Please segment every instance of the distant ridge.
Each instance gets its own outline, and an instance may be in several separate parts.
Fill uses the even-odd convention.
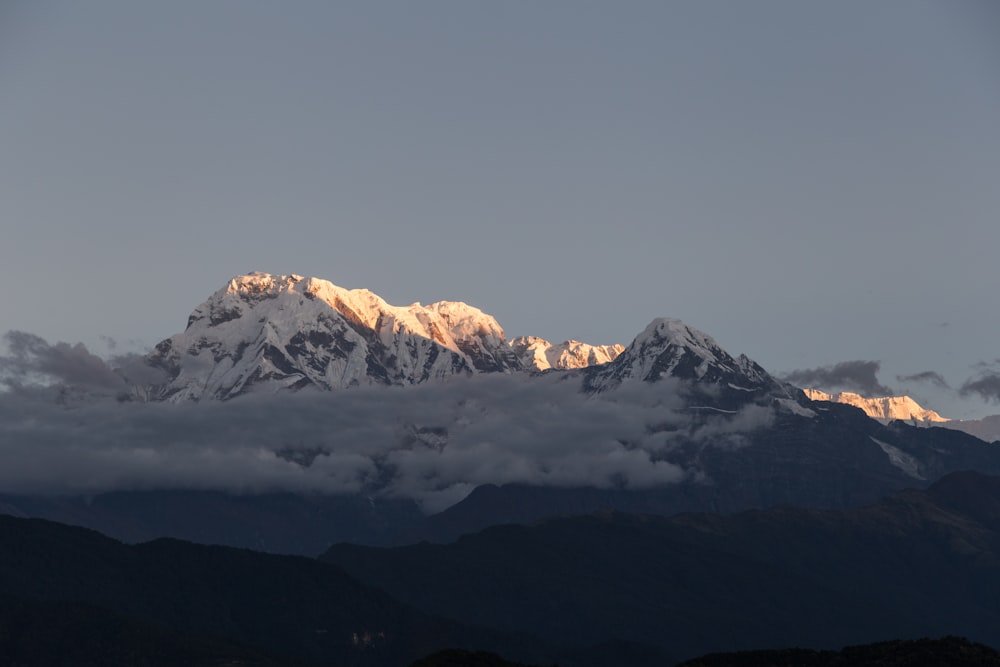
[[[892,396],[867,398],[851,392],[828,393],[820,390],[807,388],[802,390],[811,401],[826,401],[850,405],[861,409],[870,417],[886,424],[895,420],[902,420],[918,426],[929,427],[939,427],[963,432],[976,437],[986,442],[995,442],[1000,440],[1000,415],[993,415],[981,419],[969,420],[949,419],[932,410],[923,408],[909,396]]]
[[[922,422],[946,422],[951,421],[932,410],[926,409],[921,406],[909,396],[891,396],[867,398],[852,392],[827,393],[817,389],[805,388],[803,390],[809,399],[815,401],[827,401],[841,403],[861,408],[869,417],[885,421],[900,420],[916,420]]]

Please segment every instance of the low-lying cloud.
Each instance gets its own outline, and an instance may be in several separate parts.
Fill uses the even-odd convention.
[[[10,352],[0,362],[9,390],[0,393],[0,492],[86,494],[109,491],[175,488],[224,490],[241,493],[280,491],[364,494],[415,499],[430,513],[456,503],[478,485],[517,483],[552,486],[638,489],[680,482],[697,474],[665,459],[677,442],[736,448],[746,443],[744,432],[772,423],[772,409],[753,405],[735,414],[692,413],[680,398],[678,382],[639,383],[593,397],[580,392],[580,376],[553,374],[539,377],[484,375],[415,387],[370,388],[274,395],[250,395],[230,401],[175,404],[120,401],[126,376],[119,364],[107,363],[80,346],[50,345],[30,334],[7,335]],[[135,359],[139,373],[154,373]],[[54,382],[30,382],[41,375]],[[87,389],[82,399],[73,393]]]

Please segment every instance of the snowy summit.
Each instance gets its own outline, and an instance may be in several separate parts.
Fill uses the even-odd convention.
[[[556,345],[532,336],[508,342],[497,319],[466,303],[443,301],[427,305],[394,306],[366,289],[347,290],[322,279],[257,272],[236,277],[192,311],[185,331],[160,342],[149,360],[171,377],[159,396],[169,400],[228,399],[252,390],[336,389],[359,385],[410,385],[453,376],[487,372],[534,371],[583,367],[612,361],[623,349],[621,345],[594,346],[572,340]]]

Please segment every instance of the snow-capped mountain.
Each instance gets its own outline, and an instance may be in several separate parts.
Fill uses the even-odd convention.
[[[533,336],[523,336],[511,339],[510,344],[524,368],[541,371],[551,369],[575,369],[607,363],[615,360],[626,348],[620,344],[604,345],[593,345],[574,340],[570,340],[559,344],[553,344],[541,338]]]
[[[362,384],[411,384],[479,371],[508,372],[520,367],[496,319],[465,303],[441,302],[425,306],[417,303],[404,307],[392,306],[367,289],[348,290],[315,278],[254,273],[234,278],[193,311],[185,331],[158,344],[151,361],[173,376],[162,395],[171,399],[230,398],[262,384],[271,390],[313,387],[332,389]]]
[[[37,441],[6,453],[7,482],[64,494],[54,501],[7,495],[0,497],[0,510],[90,522],[91,527],[139,526],[152,532],[121,537],[149,539],[176,530],[194,512],[207,528],[179,536],[230,534],[233,545],[302,550],[309,544],[359,538],[382,541],[437,535],[446,542],[489,525],[609,509],[668,514],[709,510],[731,512],[782,504],[840,508],[871,502],[894,490],[928,483],[946,473],[967,468],[1000,475],[1000,449],[962,433],[938,428],[915,428],[909,419],[880,423],[848,404],[810,402],[802,391],[777,380],[745,355],[732,356],[708,335],[675,319],[656,319],[625,348],[568,342],[556,346],[535,337],[507,340],[496,319],[469,305],[449,302],[392,306],[368,290],[348,290],[315,278],[257,273],[236,277],[192,311],[186,330],[160,343],[148,360],[168,375],[149,395],[174,402],[203,400],[203,405],[177,411],[166,405],[123,408],[120,419],[89,420],[83,411],[52,408],[32,400],[24,423],[48,425]],[[336,390],[358,385],[419,385],[482,373],[492,376],[404,391],[358,391],[344,401],[304,395],[221,402],[246,393],[271,394],[305,389]],[[54,442],[68,442],[65,466],[33,465],[29,455]],[[259,490],[308,494],[300,501],[242,501],[240,494]],[[442,511],[440,522],[418,527],[421,513]],[[245,531],[231,532],[234,513],[246,516]],[[312,494],[338,496],[343,501],[316,504]],[[19,439],[28,431],[17,422],[5,427]],[[96,503],[94,492],[128,492]],[[266,522],[274,528],[264,539],[258,528]],[[201,495],[202,488],[237,496]],[[93,405],[103,416],[110,400]]]
[[[748,396],[757,392],[776,390],[783,394],[789,393],[784,385],[773,378],[759,365],[744,355],[734,358],[711,337],[677,319],[659,318],[650,323],[618,357],[608,364],[590,369],[585,383],[587,390],[600,392],[616,388],[624,383],[639,381],[652,382],[667,378],[696,382],[701,387],[723,394],[744,393]]]
[[[996,415],[976,420],[956,420],[947,418],[932,410],[924,408],[908,396],[894,396],[867,398],[851,392],[828,393],[815,389],[802,389],[809,399],[815,401],[827,401],[841,403],[860,408],[870,417],[886,423],[896,420],[903,420],[919,426],[940,427],[965,432],[987,442],[994,442],[1000,440],[1000,416]]]
[[[468,304],[444,301],[426,305],[393,306],[366,289],[347,290],[319,278],[253,273],[236,277],[192,312],[186,330],[158,344],[150,359],[152,364],[167,371],[171,378],[159,395],[170,400],[228,399],[251,390],[273,391],[311,387],[329,390],[358,385],[411,385],[458,375],[574,368],[612,360],[622,346],[594,346],[573,341],[555,345],[538,338],[521,338],[509,343],[495,318]]]
[[[828,401],[846,404],[860,408],[870,417],[884,421],[901,420],[938,423],[950,421],[932,410],[926,409],[921,406],[909,396],[891,396],[866,398],[852,392],[827,393],[820,390],[807,388],[803,390],[809,399],[815,401]]]
[[[497,319],[468,304],[444,301],[426,305],[393,306],[367,289],[347,290],[322,279],[260,273],[237,276],[193,310],[185,330],[159,343],[150,358],[151,364],[167,372],[170,379],[159,391],[159,398],[174,401],[231,398],[250,391],[270,392],[311,388],[327,390],[366,385],[409,385],[479,373],[585,369],[584,389],[604,392],[632,379],[653,382],[667,376],[744,395],[784,387],[747,356],[732,357],[709,336],[675,319],[656,319],[626,348],[620,345],[593,345],[571,340],[556,345],[537,337],[518,337],[508,342]]]

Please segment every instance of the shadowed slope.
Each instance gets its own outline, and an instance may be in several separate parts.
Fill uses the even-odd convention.
[[[323,558],[421,608],[510,631],[530,629],[553,641],[577,643],[616,639],[656,644],[680,658],[710,651],[789,646],[828,648],[895,637],[959,634],[990,643],[1000,643],[1000,478],[958,472],[925,491],[905,491],[859,510],[829,511],[783,508],[732,515],[683,515],[672,518],[615,514],[549,520],[532,526],[497,526],[447,545],[424,545],[382,550],[338,544]]]
[[[112,628],[119,614],[154,628],[161,636],[179,633],[226,639],[220,644],[244,644],[322,664],[366,666],[401,665],[431,651],[448,646],[508,650],[518,642],[488,631],[478,630],[426,615],[356,581],[335,567],[307,558],[271,555],[223,547],[208,547],[166,539],[130,547],[91,531],[43,521],[0,516],[0,597],[53,609],[64,603],[94,606],[109,610]]]

